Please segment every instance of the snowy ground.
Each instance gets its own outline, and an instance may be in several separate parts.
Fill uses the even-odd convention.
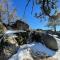
[[[44,45],[40,43],[34,43],[36,42],[29,44],[28,44],[21,46],[17,53],[10,58],[9,60],[24,60],[24,56],[25,58],[27,57],[31,60],[33,60],[32,55],[31,57],[31,52],[34,57],[41,56],[53,56],[55,53],[56,52],[49,49]],[[26,57],[25,57],[25,56],[26,56]]]
[[[52,56],[54,58],[58,58],[58,60],[60,60],[59,56],[60,58],[60,39],[56,37],[58,36],[56,35],[52,35],[57,41],[58,45],[58,49],[59,48],[57,52],[53,51],[49,49],[44,45],[43,44],[34,42],[30,44],[27,44],[20,46],[20,48],[16,54],[12,56],[9,60],[33,60],[33,57],[32,56],[36,57],[39,56]]]

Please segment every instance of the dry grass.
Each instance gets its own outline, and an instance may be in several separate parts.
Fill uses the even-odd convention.
[[[8,59],[2,52],[0,55],[0,60],[8,60]]]
[[[59,60],[57,58],[53,58],[49,57],[51,58],[47,58],[44,60]]]
[[[34,58],[33,60],[59,60],[56,58],[51,58],[53,57],[45,58],[37,57],[39,58]],[[0,56],[0,60],[8,60],[8,58],[3,54],[1,55]],[[27,57],[27,59],[26,58],[22,60],[31,60],[33,59]]]
[[[57,60],[59,59],[51,57],[45,58],[41,58],[37,57],[39,58],[34,58],[34,60]]]

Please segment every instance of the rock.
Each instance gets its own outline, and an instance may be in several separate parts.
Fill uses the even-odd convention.
[[[10,36],[6,36],[5,40],[3,41],[9,43],[10,44],[14,44],[18,46],[18,44],[15,38]]]
[[[10,57],[18,51],[18,47],[17,47],[14,45],[8,45],[10,46],[5,46],[5,48],[3,50],[4,53],[7,58],[9,58]]]
[[[41,39],[40,33],[34,31],[31,35],[32,43],[33,41],[38,42],[42,42]]]
[[[47,34],[43,34],[42,33],[41,38],[44,42],[45,45],[49,48],[56,51],[57,50],[58,50],[57,42],[56,39],[52,38],[54,37]]]
[[[13,38],[9,36],[10,37],[4,38],[6,39],[1,41],[1,45],[2,49],[1,47],[2,51],[1,49],[2,52],[0,53],[4,53],[4,54],[8,59],[10,57],[17,52],[19,46],[18,45],[17,40],[16,42],[15,38]]]
[[[3,53],[1,54],[0,55],[0,60],[8,60],[8,59]]]
[[[56,35],[58,35],[58,38],[60,38],[60,32],[57,32]]]

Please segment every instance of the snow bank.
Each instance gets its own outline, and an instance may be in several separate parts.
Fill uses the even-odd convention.
[[[30,59],[28,60],[33,60],[32,56],[31,55],[32,52],[32,55],[37,57],[37,56],[41,55],[39,56],[43,55],[41,56],[45,55],[43,56],[47,55],[48,56],[53,56],[55,53],[56,52],[49,49],[44,45],[43,44],[34,42],[35,43],[27,44],[20,46],[20,48],[16,54],[12,56],[9,60],[25,60]]]

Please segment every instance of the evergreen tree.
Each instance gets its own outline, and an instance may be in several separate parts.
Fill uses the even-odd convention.
[[[58,0],[25,0],[27,1],[27,5],[26,3],[24,14],[25,14],[25,12],[30,2],[32,2],[32,7],[31,14],[34,10],[35,5],[38,5],[40,8],[39,13],[35,13],[35,17],[39,18],[43,17],[41,18],[44,18],[44,16],[53,17],[50,15],[52,11],[52,8],[55,12],[53,13],[55,14],[57,7],[56,5],[57,1]]]
[[[48,27],[53,27],[55,32],[56,32],[56,26],[59,26],[60,24],[60,13],[57,13],[57,15],[53,15],[51,19],[51,16],[49,19],[51,20],[48,20],[48,25],[47,23]]]

